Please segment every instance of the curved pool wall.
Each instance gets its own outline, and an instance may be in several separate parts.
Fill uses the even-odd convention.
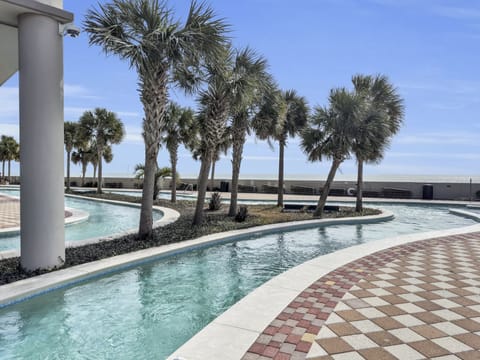
[[[448,207],[429,208],[420,206],[408,206],[398,213],[395,222],[361,225],[336,225],[260,235],[257,229],[249,229],[256,236],[248,235],[246,241],[236,241],[208,248],[198,248],[198,242],[167,245],[164,250],[171,252],[166,259],[149,263],[81,284],[75,287],[62,289],[0,311],[0,329],[0,355],[22,356],[32,351],[31,344],[36,344],[36,351],[41,355],[43,351],[58,354],[68,349],[69,354],[78,354],[78,358],[89,355],[84,351],[109,351],[104,357],[119,358],[146,358],[153,353],[161,359],[167,356],[213,319],[255,288],[284,271],[317,256],[368,241],[381,239],[393,235],[391,224],[397,223],[397,232],[405,233],[471,225],[474,221],[448,214]],[[9,289],[15,292],[43,282],[46,288],[58,283],[54,272],[43,276],[2,287],[2,293]],[[64,270],[60,274],[60,280],[71,276],[79,278],[90,270],[89,276],[94,276],[95,271],[104,271],[105,265],[98,262]],[[46,339],[57,339],[59,332],[69,335],[54,345],[51,341],[47,349],[38,345]],[[129,256],[139,256],[139,252],[104,260],[108,265],[114,263],[120,264]],[[39,335],[35,330],[41,322],[50,325]],[[197,248],[182,255],[182,245],[191,245]],[[73,330],[66,319],[75,319],[76,326]],[[96,314],[95,324],[91,324],[89,316],[92,312]],[[16,335],[4,341],[6,333]],[[216,241],[227,241],[216,234]],[[58,314],[63,314],[59,324],[56,319]],[[137,329],[132,332],[125,332],[124,328]],[[149,249],[142,252],[157,251]]]
[[[136,204],[100,199],[96,199],[74,195],[65,195],[65,207],[76,209],[87,212],[89,216],[87,220],[82,222],[69,225],[65,227],[65,238],[67,246],[77,246],[98,241],[101,239],[109,239],[126,234],[135,232],[138,227],[140,215],[140,205]],[[154,219],[154,226],[174,221],[179,215],[176,211],[160,207],[154,207],[153,217]],[[19,249],[20,243],[20,234],[0,235],[0,252]],[[0,188],[0,193],[4,193],[11,196],[19,196],[19,190]],[[0,254],[0,258],[6,255]]]

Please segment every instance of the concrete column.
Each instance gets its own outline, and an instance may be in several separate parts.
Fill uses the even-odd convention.
[[[63,265],[65,257],[64,224],[64,195],[63,142],[63,38],[59,34],[58,22],[48,17],[35,14],[21,14],[19,18],[19,83],[20,105],[20,150],[21,200],[21,265],[26,269],[50,268]]]

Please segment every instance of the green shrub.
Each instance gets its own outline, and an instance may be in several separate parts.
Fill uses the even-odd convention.
[[[248,215],[248,210],[247,206],[240,206],[238,211],[235,217],[235,221],[238,222],[244,222],[246,219]]]
[[[209,210],[211,211],[215,211],[220,209],[221,207],[221,197],[220,193],[216,192],[214,192],[211,197],[209,204]]]

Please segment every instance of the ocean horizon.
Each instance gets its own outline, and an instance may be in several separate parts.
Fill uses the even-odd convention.
[[[371,175],[364,175],[364,182],[408,182],[431,183],[468,183],[472,180],[472,183],[480,183],[480,175],[450,175],[426,174],[422,175],[416,174],[375,174]],[[325,181],[327,175],[299,174],[285,174],[285,180],[292,181],[296,180],[311,181]],[[254,180],[277,181],[277,174],[245,174],[240,176],[240,180]],[[348,174],[338,174],[334,177],[336,182],[343,181],[356,181],[356,175]],[[107,174],[103,177],[133,178],[133,174]],[[214,175],[216,180],[229,180],[232,174],[225,174],[222,173]],[[187,179],[196,179],[199,174],[182,174],[180,178]]]

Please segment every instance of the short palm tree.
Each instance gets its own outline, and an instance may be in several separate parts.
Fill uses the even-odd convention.
[[[288,90],[286,91],[277,91],[276,96],[268,97],[262,108],[257,115],[255,121],[255,127],[257,136],[261,139],[265,139],[278,141],[279,145],[278,189],[277,206],[283,206],[284,180],[284,153],[289,137],[294,137],[300,133],[306,124],[309,111],[307,103],[305,98],[298,95],[295,90]]]
[[[171,166],[172,177],[171,202],[176,203],[176,187],[178,176],[177,172],[178,150],[180,145],[183,145],[190,150],[195,145],[191,142],[196,138],[198,129],[194,120],[194,113],[192,109],[182,107],[172,101],[168,106],[166,114],[164,132],[162,138],[162,143],[164,143],[169,153]]]
[[[154,199],[153,200],[157,199],[160,189],[158,182],[159,180],[173,175],[172,169],[168,167],[162,167],[164,168],[159,168],[155,173]],[[140,179],[144,179],[145,170],[145,166],[142,164],[137,164],[134,169],[135,173],[135,178]]]
[[[358,169],[357,176],[356,212],[360,212],[363,208],[363,166],[365,162],[370,163],[378,163],[383,157],[384,152],[392,137],[397,133],[401,126],[404,114],[404,107],[403,100],[398,93],[396,88],[391,84],[386,76],[382,75],[371,76],[369,75],[354,75],[352,81],[356,94],[362,98],[365,106],[371,108],[370,112],[376,112],[380,116],[359,118],[357,124],[357,129],[355,133],[353,145],[353,152],[357,160]]]
[[[96,156],[98,160],[98,173],[97,194],[102,194],[102,161],[105,149],[112,144],[117,144],[121,142],[125,133],[123,124],[116,114],[103,108],[97,108],[93,111],[85,111],[81,117],[79,123],[79,128],[80,138],[89,139],[91,144],[95,144]]]
[[[65,148],[67,155],[67,171],[66,190],[70,192],[70,172],[71,154],[73,150],[76,143],[78,137],[77,134],[78,123],[74,122],[66,121],[64,124],[64,142]]]
[[[230,204],[228,216],[235,216],[237,212],[238,186],[243,150],[246,138],[250,131],[252,118],[261,100],[267,92],[271,92],[273,88],[273,81],[270,75],[267,71],[267,61],[263,57],[258,55],[251,48],[246,48],[236,52],[235,61],[233,72],[242,78],[243,84],[233,98],[231,114],[231,124],[230,129],[232,148],[232,178]]]
[[[309,161],[321,161],[325,158],[332,159],[332,164],[325,183],[315,211],[313,216],[322,217],[324,208],[331,185],[332,184],[337,170],[342,162],[350,156],[350,152],[352,148],[352,140],[355,128],[355,123],[356,119],[362,111],[362,103],[359,97],[343,88],[331,90],[329,97],[329,107],[316,107],[313,114],[309,120],[307,127],[301,132],[301,148],[307,155]]]
[[[137,71],[139,91],[145,114],[143,124],[143,135],[145,143],[145,173],[139,229],[139,236],[143,238],[151,235],[153,223],[152,211],[155,171],[161,136],[161,132],[164,127],[169,85],[175,84],[187,91],[195,90],[201,75],[201,66],[204,60],[212,61],[222,52],[226,40],[224,35],[228,28],[223,20],[217,19],[212,9],[203,3],[192,2],[184,24],[175,20],[165,0],[114,0],[109,3],[88,11],[84,24],[90,38],[90,44],[100,45],[107,54],[114,54],[129,62],[131,67]]]

